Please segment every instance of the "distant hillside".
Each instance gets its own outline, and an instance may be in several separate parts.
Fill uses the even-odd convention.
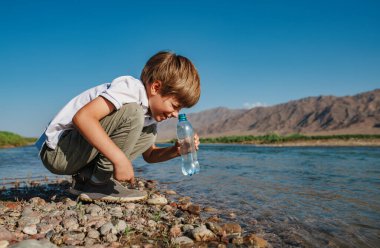
[[[380,88],[372,91],[350,96],[339,97],[331,96],[327,96],[309,97],[269,107],[257,107],[247,110],[240,109],[234,110],[223,108],[216,108],[188,115],[189,119],[196,130],[202,137],[212,137],[228,135],[246,135],[248,134],[259,135],[270,133],[288,134],[297,133],[318,135],[347,134],[380,134]],[[158,140],[167,140],[175,137],[175,128],[177,120],[172,119],[159,124]]]

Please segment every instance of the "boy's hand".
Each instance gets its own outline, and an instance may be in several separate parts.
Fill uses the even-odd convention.
[[[114,164],[114,179],[115,179],[119,181],[127,181],[131,183],[132,184],[134,184],[135,180],[134,177],[134,171],[131,162],[127,159],[125,159],[122,163],[118,164]]]
[[[196,133],[194,136],[194,145],[196,150],[199,150],[199,146],[200,142],[199,137]],[[178,156],[182,155],[181,154],[181,144],[177,141],[179,140],[177,140],[174,146],[176,147]]]

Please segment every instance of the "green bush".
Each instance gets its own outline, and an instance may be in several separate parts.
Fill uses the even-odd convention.
[[[34,138],[29,138],[23,137],[17,134],[9,132],[4,131],[0,131],[0,147],[11,146],[22,146],[27,145],[31,143],[36,141],[36,139]]]

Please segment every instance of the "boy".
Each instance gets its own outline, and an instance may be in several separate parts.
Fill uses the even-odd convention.
[[[71,100],[54,118],[36,144],[40,151],[40,157],[45,167],[53,173],[63,175],[73,175],[73,184],[69,191],[86,201],[98,200],[114,202],[126,202],[142,200],[147,197],[146,192],[125,188],[118,181],[127,181],[134,184],[134,173],[131,161],[142,154],[145,161],[149,163],[162,162],[179,156],[179,148],[178,141],[173,147],[159,148],[154,145],[156,135],[157,123],[168,118],[177,117],[181,108],[189,108],[198,102],[200,95],[200,80],[197,70],[189,59],[173,53],[164,51],[156,54],[149,59],[141,73],[141,81],[130,76],[123,76],[115,79],[110,83],[103,84],[87,90]],[[199,137],[195,136],[196,148],[199,143]]]

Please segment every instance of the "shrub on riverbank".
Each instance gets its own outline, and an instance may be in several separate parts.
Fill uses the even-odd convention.
[[[17,134],[11,132],[1,131],[0,132],[0,147],[11,147],[24,146],[32,143],[36,141],[36,138],[31,138],[23,137]]]

